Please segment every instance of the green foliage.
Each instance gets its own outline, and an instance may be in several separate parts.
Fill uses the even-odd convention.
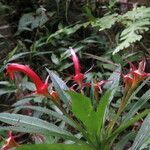
[[[132,118],[129,118],[131,119],[127,121],[122,123],[112,134],[108,139],[108,141],[111,141],[122,132],[130,126],[139,120],[143,117],[144,117],[148,114],[150,113],[150,109],[148,109],[146,110]]]
[[[118,18],[118,14],[113,14],[111,15],[107,15],[101,18],[96,19],[96,20],[91,23],[92,25],[92,27],[98,27],[99,29],[99,31],[106,30],[104,29],[109,29],[117,22]]]
[[[59,149],[64,150],[78,150],[76,149],[81,150],[86,150],[84,149],[89,150],[93,150],[91,148],[86,146],[80,145],[71,145],[57,144],[45,145],[47,144],[39,144],[41,145],[37,144],[39,145],[25,145],[17,148],[17,150],[31,150],[35,149],[40,150],[46,149],[47,150],[51,150],[55,149],[56,150],[61,150]]]
[[[47,43],[50,42],[51,39],[54,38],[58,39],[60,36],[69,35],[73,34],[74,33],[78,30],[82,28],[83,27],[87,27],[90,23],[91,22],[87,22],[85,23],[77,24],[73,26],[70,26],[62,28],[55,32],[56,33],[50,34],[50,35],[47,39],[46,41]]]
[[[51,77],[51,79],[54,85],[55,89],[59,94],[59,96],[64,103],[69,106],[70,104],[70,98],[66,93],[64,90],[69,90],[69,89],[66,85],[64,81],[60,78],[53,72],[47,69],[48,72],[50,77]]]
[[[47,114],[56,118],[62,120],[66,123],[74,127],[75,127],[73,123],[65,116],[59,113],[46,108],[43,108],[39,106],[21,106],[21,105],[15,108],[17,109],[15,110],[19,111],[23,109],[29,109],[40,112],[44,114]]]
[[[131,11],[129,11],[125,14],[121,16],[120,17],[121,20],[118,20],[125,25],[125,29],[121,32],[120,39],[121,43],[117,46],[113,53],[114,54],[118,52],[123,49],[124,49],[128,47],[132,44],[136,42],[141,40],[142,39],[142,35],[141,35],[144,31],[148,31],[150,26],[150,8],[143,7],[135,8]]]
[[[43,143],[43,145],[35,145],[21,146],[17,149],[83,149],[104,150],[117,149],[115,150],[125,149],[128,144],[135,143],[130,148],[142,149],[147,148],[149,144],[149,116],[146,115],[150,113],[149,106],[149,86],[147,83],[148,79],[141,84],[136,90],[131,92],[128,98],[126,107],[119,115],[118,111],[123,101],[124,91],[124,84],[122,84],[122,76],[128,69],[127,61],[135,63],[143,57],[143,52],[146,52],[145,56],[149,55],[148,46],[149,37],[145,34],[149,32],[150,22],[150,7],[137,7],[129,11],[121,2],[119,7],[115,0],[107,2],[89,1],[53,0],[35,1],[37,0],[25,1],[26,2],[17,0],[16,2],[2,1],[0,8],[0,13],[4,19],[4,24],[0,25],[0,80],[0,100],[0,109],[3,113],[0,113],[0,134],[7,138],[5,132],[12,130],[14,135],[18,136],[18,132],[30,133],[25,136],[20,135],[17,139],[18,143],[26,142],[26,136],[30,140],[29,143]],[[3,77],[3,73],[7,66],[10,62],[16,62],[28,65],[38,73],[42,79],[49,77],[49,85],[48,92],[55,91],[59,96],[59,100],[53,101],[51,95],[38,95],[33,93],[36,89],[35,85],[21,74],[15,73],[15,80],[10,82],[6,81],[8,76]],[[81,72],[85,73],[84,84],[80,87],[71,79],[74,72],[70,55],[67,50],[70,46],[74,48],[80,59]],[[11,36],[7,38],[2,32],[5,27],[11,27]],[[95,87],[102,80],[109,80],[102,87],[102,93]],[[146,118],[137,135],[138,128],[133,123],[139,123],[145,117]],[[130,49],[131,45],[135,52],[121,50],[126,49]],[[121,66],[125,66],[126,68],[121,71]],[[91,72],[86,71],[91,67]],[[40,135],[43,139],[37,139]],[[114,121],[112,128],[110,128],[113,121]],[[139,49],[144,51],[139,53]],[[52,143],[61,143],[55,145]],[[128,10],[121,11],[125,8]],[[52,145],[44,145],[47,143]],[[68,90],[75,90],[73,92]]]
[[[0,81],[0,87],[4,87],[0,89],[0,95],[13,93],[14,92],[16,91],[15,87],[10,84],[9,82],[5,81]]]
[[[40,119],[33,117],[17,114],[4,113],[0,113],[0,120],[6,123],[11,124],[12,126],[4,126],[0,128],[0,130],[12,130],[20,132],[37,133],[45,135],[49,135],[62,137],[67,139],[71,139],[77,141],[79,140],[76,138],[68,132],[62,129],[51,123],[49,123]],[[19,126],[18,127],[12,125],[14,125],[15,124],[19,124]]]
[[[131,139],[132,141],[135,137],[135,132],[134,131],[130,131],[132,132],[125,134],[127,135],[123,135],[122,139],[116,144],[115,149],[116,150],[122,150]]]
[[[137,135],[136,136],[136,137],[133,144],[131,148],[131,150],[139,150],[142,146],[143,145],[146,143],[149,144],[147,142],[150,138],[150,132],[147,131],[150,131],[150,115],[148,115],[145,119]]]
[[[131,117],[133,116],[137,113],[136,112],[140,111],[138,110],[141,109],[144,104],[149,100],[150,100],[150,95],[149,94],[150,90],[149,90],[145,92],[137,101],[131,108],[130,110],[124,118],[125,118],[124,121],[125,123],[129,118],[133,118]]]
[[[97,105],[96,112],[94,109],[91,103],[91,100],[88,98],[80,94],[75,93],[71,92],[69,92],[70,95],[72,99],[72,110],[76,117],[81,120],[85,127],[88,133],[91,137],[93,140],[97,140],[92,138],[97,136],[100,137],[101,135],[101,131],[104,127],[106,117],[105,119],[105,115],[106,111],[109,101],[109,98],[111,94],[111,91],[107,91],[103,96],[100,101],[98,107]]]
[[[48,20],[48,17],[45,12],[46,10],[44,8],[40,8],[36,10],[36,13],[31,13],[25,14],[20,18],[18,28],[18,33],[19,33],[26,30],[31,31],[36,28],[38,27],[42,27]],[[52,15],[54,14],[50,14],[48,15]]]

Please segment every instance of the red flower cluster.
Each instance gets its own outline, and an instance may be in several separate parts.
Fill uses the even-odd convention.
[[[85,77],[85,72],[84,74],[82,73],[81,72],[80,68],[82,67],[80,66],[78,58],[74,50],[75,49],[69,48],[69,49],[71,53],[74,66],[75,71],[75,75],[73,76],[73,80],[83,89],[85,87],[90,87],[91,85],[91,83],[84,83],[83,81]],[[94,83],[94,86],[93,84],[95,90],[97,90],[95,91],[99,90],[101,94],[102,92],[102,85],[106,83],[107,82],[109,81],[106,80],[102,80],[96,83]]]
[[[148,77],[149,75],[150,77],[150,73],[145,73],[145,71],[144,73],[146,64],[145,60],[142,60],[139,64],[138,68],[136,68],[131,62],[130,65],[130,72],[128,74],[124,75],[123,76],[124,81],[125,85],[125,89],[126,87],[127,89],[131,87],[134,88],[142,81]]]

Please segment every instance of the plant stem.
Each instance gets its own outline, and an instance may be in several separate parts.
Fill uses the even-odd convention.
[[[124,110],[127,104],[129,99],[132,94],[132,93],[135,89],[135,87],[131,87],[125,95],[122,100],[119,108],[117,112],[117,114],[114,120],[111,121],[108,126],[108,135],[110,135],[118,118]]]

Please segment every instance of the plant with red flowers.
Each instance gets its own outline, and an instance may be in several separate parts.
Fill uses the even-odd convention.
[[[40,106],[26,105],[27,106],[17,105],[17,110],[24,109],[30,109],[33,111],[38,111],[43,114],[51,115],[59,120],[61,120],[67,124],[63,129],[58,126],[58,123],[54,124],[48,122],[48,120],[42,120],[42,118],[38,118],[31,115],[30,116],[18,114],[11,113],[0,113],[0,121],[9,124],[0,128],[7,130],[11,129],[20,132],[27,132],[33,134],[38,134],[42,135],[46,137],[48,135],[60,137],[59,142],[62,138],[67,140],[68,139],[80,145],[75,146],[75,149],[80,148],[91,150],[97,150],[101,149],[106,150],[110,150],[113,146],[117,144],[118,139],[128,127],[132,125],[143,117],[150,113],[150,109],[145,110],[141,110],[143,97],[149,98],[149,90],[143,95],[141,99],[134,104],[138,106],[131,108],[132,112],[125,109],[132,98],[134,93],[136,95],[137,91],[135,92],[140,83],[144,81],[150,74],[144,72],[146,63],[144,61],[140,61],[138,69],[130,63],[131,68],[129,73],[123,76],[124,86],[123,97],[116,97],[115,94],[117,91],[119,86],[120,74],[116,73],[121,71],[120,68],[117,68],[108,80],[103,80],[96,82],[91,83],[83,81],[86,75],[80,72],[80,67],[78,58],[73,49],[70,50],[74,64],[75,74],[73,78],[76,83],[80,86],[81,90],[78,91],[82,93],[79,93],[69,90],[65,82],[60,78],[53,72],[47,69],[49,76],[51,79],[54,90],[48,91],[48,78],[44,83],[36,73],[27,66],[19,64],[12,63],[7,66],[7,71],[11,79],[15,78],[14,77],[14,73],[19,71],[25,73],[32,80],[36,87],[36,92],[41,95],[48,99],[51,99],[53,103],[57,108],[58,112],[52,106],[52,109]],[[67,145],[63,144],[50,145],[51,144],[47,146],[52,149],[61,149],[62,147],[67,150]],[[15,143],[14,139],[11,132],[9,138],[11,139],[12,143],[7,142],[3,147],[9,145],[17,146]],[[120,101],[119,107],[112,107],[115,100]],[[90,100],[91,95],[88,95],[86,91],[89,88],[94,96]],[[117,112],[114,117],[110,117],[112,110]],[[80,133],[82,138],[78,138],[73,132]],[[102,91],[102,87],[105,83],[105,87]],[[74,147],[74,145],[70,145],[70,149]],[[123,116],[123,111],[126,115],[126,117]],[[72,130],[68,131],[71,126]],[[119,118],[124,117],[123,120]],[[97,81],[94,78],[93,81]],[[135,113],[139,111],[139,114]],[[15,123],[18,126],[14,126]],[[44,137],[42,141],[44,143]],[[18,148],[22,150],[22,147]],[[141,86],[139,89],[143,87]],[[30,146],[34,149],[34,147]]]

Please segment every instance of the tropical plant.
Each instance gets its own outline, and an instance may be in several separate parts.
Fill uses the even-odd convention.
[[[118,98],[116,95],[119,85],[121,71],[120,67],[115,70],[108,80],[103,82],[85,82],[86,75],[81,73],[79,61],[77,56],[72,48],[70,48],[72,59],[74,64],[75,72],[73,79],[75,83],[69,89],[63,80],[57,76],[54,72],[47,69],[49,76],[44,83],[37,74],[31,69],[27,66],[24,65],[11,63],[7,65],[7,71],[11,79],[14,79],[14,73],[19,71],[25,73],[32,80],[35,85],[34,92],[32,95],[38,94],[50,100],[53,104],[59,111],[57,112],[45,107],[40,106],[26,105],[31,99],[29,97],[18,102],[14,104],[16,113],[5,113],[7,112],[0,113],[0,119],[4,124],[0,128],[0,130],[4,130],[22,132],[33,134],[37,134],[41,135],[45,137],[50,137],[54,139],[57,137],[60,139],[68,140],[68,142],[74,145],[65,145],[59,144],[51,145],[42,145],[38,148],[40,149],[46,148],[49,149],[55,148],[56,149],[74,149],[78,148],[81,149],[98,150],[100,149],[109,150],[114,144],[117,145],[116,141],[121,134],[126,130],[135,123],[150,113],[150,109],[141,110],[141,108],[146,102],[150,98],[149,94],[149,90],[140,98],[137,97],[138,101],[130,108],[130,111],[126,110],[128,104],[130,104],[132,99],[136,96],[138,92],[145,84],[149,78],[150,74],[144,72],[146,63],[143,59],[139,64],[139,66],[137,69],[131,62],[130,67],[130,72],[125,75],[123,73],[124,88],[123,93],[123,97]],[[44,120],[40,116],[44,114],[50,115],[65,123],[65,126],[59,126],[55,124],[48,121]],[[2,149],[12,148],[18,146],[15,140],[15,136],[13,136],[11,131],[6,142]],[[37,117],[19,114],[17,112],[24,109],[31,110],[35,112],[39,112],[41,115]],[[149,134],[144,134],[140,141],[141,143],[137,145],[136,140],[132,147],[141,147],[144,143],[149,138]],[[86,90],[87,88],[91,88],[92,99],[88,98]],[[147,123],[149,117],[147,117],[140,130],[138,134],[140,135],[144,127]],[[20,147],[17,149],[31,149],[36,148],[36,144],[35,146],[30,146]],[[115,110],[111,105],[115,99],[115,103],[121,102]],[[50,89],[49,90],[50,86],[48,82],[50,76],[54,89]],[[76,134],[70,131],[66,131],[71,127],[72,127]],[[102,87],[103,83],[106,90],[106,92],[102,92]],[[117,113],[113,113],[113,118],[110,113],[117,110]],[[138,85],[143,82],[140,86]],[[140,112],[137,114],[138,110]],[[147,78],[145,82],[144,80]],[[77,144],[76,146],[73,144]]]

